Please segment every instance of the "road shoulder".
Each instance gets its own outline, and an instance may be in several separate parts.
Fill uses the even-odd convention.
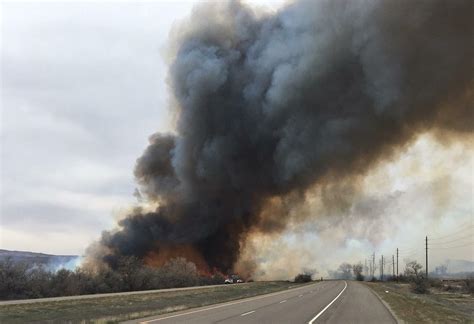
[[[394,319],[398,324],[405,324],[405,321],[404,321],[397,316],[397,315],[392,309],[388,303],[384,301],[381,297],[372,287],[368,286],[369,289],[379,300],[386,308],[390,313]]]

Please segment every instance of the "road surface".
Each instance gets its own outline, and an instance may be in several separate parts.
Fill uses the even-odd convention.
[[[151,323],[161,324],[180,323],[274,323],[375,323],[379,324],[388,323],[397,323],[391,313],[371,290],[363,284],[351,281],[325,281],[286,291],[244,299],[226,303],[197,308],[129,322],[146,324]]]

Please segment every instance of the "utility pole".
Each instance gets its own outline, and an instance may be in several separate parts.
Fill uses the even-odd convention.
[[[392,255],[392,277],[396,276],[395,275],[395,268],[394,255]]]
[[[428,238],[427,235],[425,241],[426,257],[425,264],[426,278],[428,278]]]
[[[375,251],[372,256],[372,266],[373,264],[372,269],[372,277],[375,277]]]
[[[397,271],[397,282],[398,280],[399,275],[398,264],[399,256],[399,252],[398,247],[396,251],[397,259],[397,265],[396,263]]]
[[[381,281],[383,281],[383,276],[384,264],[383,255],[382,253],[381,260]]]

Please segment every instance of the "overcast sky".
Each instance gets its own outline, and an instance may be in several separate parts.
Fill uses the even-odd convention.
[[[195,1],[143,2],[138,3],[114,2],[64,2],[26,3],[11,1],[2,3],[1,32],[1,182],[0,248],[63,254],[81,254],[90,242],[99,237],[101,230],[113,228],[121,209],[127,208],[134,200],[133,166],[147,144],[147,137],[156,131],[172,131],[172,116],[167,108],[166,65],[161,55],[173,22],[188,15]],[[391,211],[382,210],[390,218],[418,199],[426,199],[424,204],[403,219],[408,228],[396,233],[399,238],[415,232],[420,225],[426,232],[430,227],[439,234],[457,230],[462,223],[472,226],[473,196],[473,147],[457,146],[450,148],[430,144],[430,138],[419,141],[398,160],[385,165],[370,180],[372,184],[392,172],[392,179],[400,179],[367,194],[395,200]],[[445,206],[446,210],[435,227],[431,217],[439,207],[439,201],[432,204],[434,188],[447,187],[438,181],[448,181],[449,187],[459,190]],[[359,241],[347,241],[341,259],[357,253],[363,258],[372,245],[360,230]],[[455,257],[473,259],[473,250],[469,245]],[[262,0],[257,3],[268,5],[274,10],[285,1]],[[268,253],[282,249],[272,238]],[[392,250],[397,246],[394,239],[381,244]],[[293,233],[282,238],[290,243]],[[339,224],[345,236],[349,229]],[[320,253],[327,254],[323,244]],[[306,233],[314,230],[306,225]],[[416,173],[416,181],[409,180]]]
[[[3,5],[2,28],[2,79],[3,83],[2,150],[2,248],[22,249],[58,253],[81,253],[83,247],[104,229],[112,227],[114,211],[132,202],[134,186],[132,171],[135,161],[147,144],[148,136],[158,130],[165,131],[169,129],[170,120],[166,104],[166,67],[160,55],[173,21],[187,14],[191,7],[190,3],[129,4],[125,3],[26,3],[10,2]]]
[[[167,108],[166,65],[161,54],[165,46],[173,22],[188,16],[195,1],[130,2],[92,1],[87,2],[67,1],[32,2],[8,1],[2,3],[1,32],[2,130],[1,219],[0,248],[60,253],[82,253],[85,246],[99,235],[102,230],[113,226],[115,215],[134,200],[133,166],[147,144],[148,136],[157,131],[170,131],[172,117]],[[283,1],[266,0],[257,3],[275,8]]]

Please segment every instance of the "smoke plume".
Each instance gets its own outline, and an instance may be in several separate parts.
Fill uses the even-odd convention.
[[[193,9],[192,16],[172,31],[169,49],[169,85],[173,98],[172,108],[176,114],[176,134],[152,134],[149,146],[137,161],[135,173],[142,199],[156,205],[155,209],[137,208],[120,222],[116,230],[103,233],[101,240],[104,261],[113,267],[119,256],[134,255],[153,265],[160,265],[173,257],[182,256],[196,263],[203,272],[216,269],[226,273],[233,270],[241,254],[241,248],[251,233],[278,233],[284,229],[291,216],[292,207],[305,200],[305,191],[314,186],[333,187],[340,181],[358,177],[408,144],[419,134],[432,131],[463,136],[472,132],[473,103],[472,51],[473,9],[471,0],[387,1],[308,0],[295,2],[272,14],[259,13],[237,1],[202,4]],[[339,204],[328,197],[327,206]]]

